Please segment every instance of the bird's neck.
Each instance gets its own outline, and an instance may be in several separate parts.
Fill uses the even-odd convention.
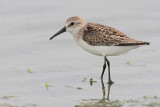
[[[74,34],[72,34],[74,39],[77,41],[83,37],[83,32],[85,28],[86,27],[81,27],[83,28],[79,29],[79,31]]]

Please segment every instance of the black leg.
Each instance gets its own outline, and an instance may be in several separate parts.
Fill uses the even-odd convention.
[[[106,92],[105,93],[105,88],[102,78],[101,80],[102,88],[103,96],[103,100],[105,100],[105,96]]]
[[[101,81],[103,81],[103,77],[106,67],[106,57],[104,57],[104,61],[103,70],[101,76]]]
[[[110,64],[109,60],[105,57],[105,61],[107,62],[108,68],[108,83],[110,84],[115,83],[111,80],[110,71]]]

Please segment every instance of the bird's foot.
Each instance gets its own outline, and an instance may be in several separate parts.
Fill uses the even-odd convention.
[[[113,84],[114,83],[111,79],[110,81],[109,79],[108,84]]]

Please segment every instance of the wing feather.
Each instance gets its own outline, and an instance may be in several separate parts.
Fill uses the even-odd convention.
[[[140,45],[149,45],[149,43],[147,42],[138,41],[131,38],[130,38],[124,34],[119,31],[115,29],[104,25],[92,23],[88,23],[86,26],[85,31],[84,29],[83,40],[85,41],[91,45],[102,46],[102,45],[109,46],[123,46]]]

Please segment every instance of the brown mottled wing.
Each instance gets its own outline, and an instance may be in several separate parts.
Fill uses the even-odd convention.
[[[91,45],[102,46],[102,45],[109,46],[123,46],[140,45],[149,45],[149,43],[148,42],[144,42],[135,40],[128,37],[124,34],[117,30],[113,28],[99,24],[92,23],[88,23],[85,30],[84,29],[83,40],[85,41]]]

